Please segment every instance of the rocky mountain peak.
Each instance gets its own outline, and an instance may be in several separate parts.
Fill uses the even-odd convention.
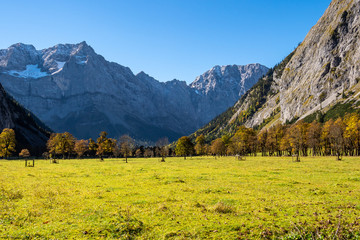
[[[179,79],[175,79],[171,80],[165,83],[170,84],[177,85],[175,84],[185,86],[187,87],[187,85],[186,81],[178,80]]]
[[[19,43],[12,45],[8,48],[0,51],[0,68],[4,73],[14,77],[19,77],[29,79],[36,79],[59,73],[66,67],[66,63],[71,62],[78,65],[86,65],[90,59],[97,61],[104,61],[103,57],[96,54],[94,50],[84,41],[77,44],[59,44],[47,49],[40,50],[36,50],[34,46],[21,43]]]
[[[73,49],[71,53],[71,55],[91,55],[96,54],[93,48],[84,41],[73,45]]]
[[[12,45],[7,49],[1,51],[0,54],[0,67],[6,69],[18,70],[22,70],[26,69],[26,65],[32,65],[38,62],[39,60],[39,53],[35,48],[33,45],[30,45],[21,43],[17,43],[17,44]]]
[[[76,63],[80,65],[86,65],[89,57],[90,56],[97,58],[95,51],[84,41],[77,44],[59,44],[47,49],[42,50],[43,65],[51,74],[55,74],[62,70],[65,64],[71,59]]]
[[[47,55],[50,53],[57,55],[67,55],[67,56],[71,55],[75,55],[81,52],[82,51],[89,53],[95,53],[93,49],[84,41],[76,44],[58,44],[52,47],[45,49],[42,50],[43,54],[44,52],[46,56]]]
[[[36,52],[36,50],[34,46],[30,44],[18,43],[12,45],[8,48],[9,50],[16,49],[19,51],[28,52]]]
[[[156,82],[158,81],[146,73],[142,71],[140,72],[137,74],[136,73],[136,78],[137,78],[144,81],[153,81],[151,82],[156,81]]]
[[[190,84],[190,86],[203,94],[208,94],[214,91],[221,91],[222,88],[230,89],[234,89],[234,92],[237,97],[241,95],[255,83],[262,76],[266,74],[269,69],[263,65],[257,64],[250,64],[245,66],[241,65],[226,65],[222,66],[216,65],[210,70],[197,77],[194,82]]]

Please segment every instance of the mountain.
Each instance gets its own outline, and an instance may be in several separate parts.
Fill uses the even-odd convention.
[[[77,44],[59,44],[48,49],[36,50],[33,46],[20,43],[12,45],[8,49],[0,50],[0,81],[8,93],[56,132],[69,131],[79,138],[96,138],[100,131],[108,131],[112,137],[117,137],[123,134],[129,134],[137,139],[154,141],[166,135],[171,141],[194,131],[234,104],[240,95],[255,83],[269,69],[259,64],[252,64],[245,66],[232,66],[216,67],[196,79],[194,83],[189,86],[184,81],[174,80],[166,82],[159,82],[142,71],[136,75],[128,68],[113,62],[109,62],[99,55],[85,42]]]
[[[236,65],[216,66],[212,68],[212,69],[197,77],[189,86],[194,89],[197,94],[201,96],[196,102],[198,110],[198,114],[206,118],[202,122],[199,127],[207,123],[230,107],[249,89],[263,76],[264,76],[269,69],[263,65],[257,64],[251,64],[243,66]]]
[[[42,153],[46,148],[46,143],[50,134],[49,133],[47,127],[42,124],[32,113],[25,109],[21,106],[12,98],[7,94],[0,84],[0,129],[9,128],[14,129],[16,137],[17,144],[16,148],[19,150],[25,148],[29,149],[31,154],[35,154],[36,155]]]
[[[279,64],[272,69],[238,100],[236,104],[194,134],[205,134],[209,140],[226,133],[233,133],[239,125],[258,128],[269,127],[277,123],[293,122],[299,119],[312,120],[318,114],[333,114],[342,108],[341,112],[352,111],[359,107],[360,85],[360,2],[351,0],[333,0],[324,14],[314,27],[309,32],[303,42],[287,57]]]

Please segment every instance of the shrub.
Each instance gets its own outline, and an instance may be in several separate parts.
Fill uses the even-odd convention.
[[[321,93],[319,97],[319,100],[322,102],[326,99],[327,95],[327,94],[325,91]]]
[[[223,203],[223,202],[219,202],[213,207],[213,211],[217,212],[218,213],[232,213],[234,212],[234,208],[231,206]]]

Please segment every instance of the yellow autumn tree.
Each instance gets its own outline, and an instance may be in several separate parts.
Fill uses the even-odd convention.
[[[288,130],[287,128],[283,137],[280,142],[280,150],[286,153],[287,153],[288,156],[291,156],[292,154],[292,150],[293,150],[290,139],[290,130],[288,127]]]
[[[330,129],[329,134],[329,138],[332,150],[333,150],[337,157],[337,160],[341,160],[341,156],[343,155],[344,151],[344,134],[346,126],[341,118],[338,118],[334,123]]]
[[[122,135],[119,140],[120,151],[125,159],[125,162],[128,163],[128,157],[130,157],[134,148],[135,144],[134,140],[128,135]]]
[[[344,139],[345,143],[350,155],[354,155],[354,154],[358,155],[360,152],[360,120],[358,115],[356,114],[350,114],[345,116],[344,121],[344,122],[346,126],[344,133]]]
[[[232,153],[237,154],[243,156],[249,154],[255,154],[257,149],[257,139],[255,130],[251,128],[247,128],[243,126],[240,126],[238,130],[235,134],[231,139],[229,147],[230,148]]]
[[[321,135],[320,140],[321,138],[321,144],[322,150],[325,156],[326,155],[330,155],[331,153],[330,136],[330,130],[333,126],[334,122],[331,118],[329,121],[325,122],[325,123],[323,126]]]
[[[205,139],[204,135],[201,134],[201,135],[196,138],[195,143],[196,143],[195,148],[196,154],[200,155],[204,155],[206,153],[205,144]]]
[[[89,145],[87,140],[82,140],[84,139],[75,141],[74,151],[75,151],[78,156],[78,158],[81,158],[89,148],[88,145]]]
[[[321,153],[321,133],[322,129],[321,124],[315,121],[313,121],[309,126],[307,134],[307,144],[310,149],[312,149],[312,155],[315,156],[320,155]]]
[[[263,130],[258,134],[257,139],[257,140],[259,151],[261,151],[262,155],[262,156],[266,156],[267,149],[266,148],[266,143],[268,139],[268,132],[265,128],[265,130]]]
[[[14,130],[9,128],[5,128],[0,135],[0,157],[2,157],[7,158],[11,156],[13,152],[15,152],[16,143],[15,134]]]
[[[213,140],[211,144],[211,150],[212,154],[219,156],[224,156],[226,153],[226,146],[222,139],[220,138],[216,138],[218,139]]]
[[[62,155],[62,156],[64,160],[66,153],[69,157],[74,151],[75,141],[75,137],[71,134],[68,132],[64,132],[66,133],[55,133],[51,134],[50,138],[47,143],[47,147],[50,153],[54,155]]]
[[[19,157],[25,158],[29,158],[30,157],[30,153],[28,149],[22,149],[20,153],[19,152]]]
[[[98,155],[99,156],[101,161],[103,161],[103,156],[112,154],[117,142],[115,139],[109,138],[107,137],[108,133],[104,131],[103,130],[100,134],[99,138],[97,138],[97,140],[96,147],[97,145],[96,151],[96,155]],[[90,146],[90,143],[89,144]]]

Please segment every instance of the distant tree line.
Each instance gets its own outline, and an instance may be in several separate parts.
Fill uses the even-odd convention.
[[[322,124],[316,121],[311,123],[307,123],[301,120],[291,125],[283,125],[279,124],[267,129],[256,131],[252,128],[248,128],[241,126],[232,137],[225,135],[212,141],[210,145],[205,143],[203,134],[196,138],[195,152],[199,155],[209,154],[222,156],[227,155],[255,155],[259,153],[263,156],[295,156],[297,161],[299,161],[300,156],[336,156],[339,161],[342,156],[356,156],[360,155],[360,119],[358,114],[352,113],[336,120],[330,120]]]
[[[70,132],[58,133],[52,133],[47,143],[47,151],[41,155],[46,159],[50,158],[54,159],[59,158],[71,158],[75,157],[79,158],[88,157],[99,157],[100,160],[104,160],[105,157],[123,157],[127,163],[128,157],[161,157],[161,161],[165,161],[166,157],[174,155],[174,151],[170,147],[168,139],[165,137],[158,140],[155,146],[143,147],[145,146],[136,146],[135,141],[128,135],[122,135],[119,139],[109,138],[107,132],[103,131],[96,140],[91,139],[76,139]],[[16,152],[16,139],[14,129],[5,128],[0,134],[0,158],[6,158],[13,157]],[[19,153],[19,157],[24,158],[28,158],[32,155],[28,149],[22,149]]]
[[[123,135],[119,139],[109,138],[107,132],[101,132],[95,142],[92,138],[86,140],[82,139],[78,140],[71,134],[67,132],[63,133],[52,133],[47,143],[48,152],[43,153],[43,158],[99,157],[100,161],[107,157],[123,157],[127,163],[128,157],[160,157],[163,162],[167,156],[180,156],[185,157],[195,155],[210,155],[217,156],[236,155],[240,156],[261,154],[263,156],[294,156],[298,162],[301,156],[335,156],[339,160],[344,156],[360,156],[360,118],[358,114],[352,113],[336,120],[329,120],[323,124],[316,121],[309,123],[300,120],[293,124],[282,125],[280,124],[258,131],[252,128],[248,128],[241,125],[233,136],[224,135],[214,140],[210,143],[206,143],[204,135],[197,136],[194,143],[186,136],[181,137],[171,149],[168,138],[160,138],[153,147],[136,146],[134,140],[128,135]],[[12,129],[4,128],[0,135],[0,157],[7,158],[13,155],[16,150],[16,144],[15,133]],[[18,156],[27,158],[31,155],[28,149],[22,149]]]
[[[136,147],[135,140],[128,135],[122,135],[119,139],[109,138],[107,132],[102,131],[96,141],[91,138],[87,140],[77,140],[69,132],[61,133],[53,133],[47,143],[48,152],[44,153],[44,157],[49,157],[54,158],[56,157],[69,158],[75,155],[79,158],[85,157],[99,157],[102,162],[105,157],[123,157],[127,163],[129,157],[152,157],[157,156],[162,158],[163,162],[169,154],[169,143],[167,138],[163,138],[158,140],[155,147],[143,147],[145,146]]]

